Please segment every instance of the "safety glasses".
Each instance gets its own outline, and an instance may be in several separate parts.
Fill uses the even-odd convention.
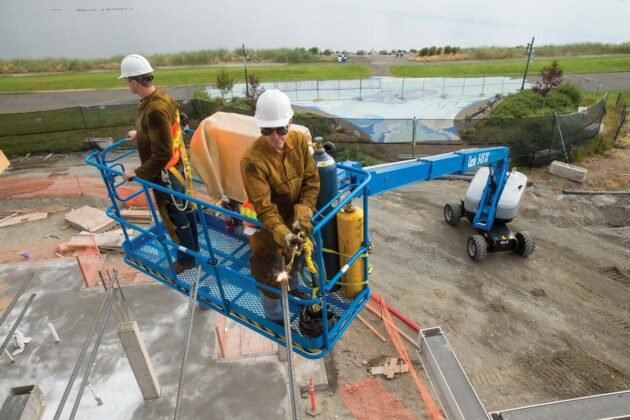
[[[271,128],[267,127],[261,128],[261,134],[265,136],[269,136],[275,131],[278,135],[283,136],[287,134],[289,130],[288,131],[288,126],[285,126],[281,127]]]

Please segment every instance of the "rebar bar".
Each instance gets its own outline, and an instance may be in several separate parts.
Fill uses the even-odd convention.
[[[71,420],[75,418],[84,390],[88,382],[90,373],[103,336],[105,331],[114,300],[110,295],[108,303],[106,305],[105,312],[93,349],[88,360],[85,372],[81,383],[69,418]],[[113,285],[110,285],[110,289],[112,289]]]
[[[26,281],[23,284],[5,311],[0,319],[0,326],[2,325],[6,318],[13,308],[25,290],[32,279],[34,275],[33,273],[30,273],[30,275]]]
[[[198,266],[196,279],[192,286],[192,289],[189,296],[189,301],[187,321],[187,328],[184,346],[184,353],[181,366],[176,404],[174,416],[174,420],[179,420],[181,415],[181,402],[183,394],[186,373],[186,369],[192,332],[194,313],[195,303],[197,295],[198,284],[201,278],[202,268],[201,263]]]
[[[111,298],[113,290],[110,286],[108,289],[94,321],[90,328],[87,338],[84,344],[65,390],[53,419],[54,420],[58,420],[60,417],[66,402],[75,380],[88,348],[95,330],[102,315],[104,309]]]
[[[23,317],[36,295],[34,292],[29,298],[25,304],[22,310],[12,327],[2,345],[0,348],[0,354],[2,354],[6,348],[13,335],[15,331],[19,325]]]

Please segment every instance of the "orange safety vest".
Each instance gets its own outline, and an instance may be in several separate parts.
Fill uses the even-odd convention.
[[[240,214],[244,216],[248,217],[252,219],[258,220],[257,217],[254,207],[252,203],[249,199],[246,199],[242,204],[240,208]],[[251,227],[257,227],[257,226],[247,221],[243,221],[244,226]]]
[[[180,119],[179,110],[176,110],[176,119],[171,126],[172,147],[173,151],[172,156],[165,166],[165,169],[176,178],[184,186],[185,186],[189,195],[193,195],[192,172],[187,153],[180,125]],[[181,160],[182,160],[186,177],[184,178],[174,166]]]
[[[183,136],[181,131],[180,122],[180,118],[179,111],[176,111],[176,120],[171,126],[171,131],[172,145],[173,151],[171,159],[166,163],[165,169],[169,169],[174,166],[179,162],[182,153],[181,148],[183,144]]]

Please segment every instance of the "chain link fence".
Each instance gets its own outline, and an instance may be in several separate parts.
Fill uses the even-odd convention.
[[[598,133],[605,113],[606,97],[588,109],[569,115],[511,119],[484,118],[482,114],[460,119],[431,119],[417,118],[397,119],[375,118],[332,118],[305,112],[297,112],[294,121],[309,128],[314,136],[322,136],[335,143],[374,144],[408,144],[414,156],[416,144],[462,144],[462,146],[505,145],[510,147],[512,159],[520,165],[537,166],[546,164],[557,157],[565,160],[572,148],[583,144]],[[10,157],[22,156],[28,153],[60,153],[82,151],[92,146],[89,139],[100,138],[110,138],[115,141],[124,137],[133,128],[137,111],[137,104],[69,108],[49,111],[7,114],[0,114],[0,148]],[[234,112],[253,115],[249,108],[224,106],[218,102],[199,99],[180,101],[180,108],[189,115],[191,127],[195,127],[201,120],[217,111]],[[363,89],[362,81],[332,81],[331,83],[350,95],[359,83],[359,90]],[[627,114],[625,98],[618,96],[617,107],[621,126]],[[385,87],[382,81],[368,86],[384,93]],[[461,90],[474,85],[462,81],[457,89]]]
[[[520,89],[522,81],[518,78],[504,77],[487,77],[449,78],[442,77],[438,78],[374,78],[354,80],[319,80],[261,83],[260,87],[266,89],[279,89],[286,93],[293,102],[309,101],[379,99],[396,98],[400,99],[413,98],[437,94],[441,97],[468,96],[486,96],[513,93]],[[230,90],[223,92],[213,86],[207,88],[207,96],[212,99],[233,99],[246,97],[246,84],[240,83],[234,85]]]
[[[606,96],[594,105],[587,109],[567,115],[557,115],[538,117],[503,119],[499,118],[481,119],[470,122],[465,120],[456,123],[464,141],[471,145],[505,145],[510,147],[511,160],[521,165],[532,167],[547,165],[553,160],[558,159],[568,162],[570,152],[575,148],[583,145],[590,139],[600,133],[603,119],[606,113]]]
[[[628,115],[628,110],[627,101],[625,97],[619,92],[615,106],[617,117],[617,127],[613,141],[613,144],[615,144]]]

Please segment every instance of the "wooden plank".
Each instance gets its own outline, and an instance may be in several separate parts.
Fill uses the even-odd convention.
[[[10,165],[10,162],[2,150],[0,150],[0,174],[4,172]]]
[[[89,232],[84,231],[79,234],[72,237],[68,243],[68,247],[77,248],[93,246],[95,242],[101,250],[110,250],[117,251],[121,249],[122,243],[125,239],[122,229],[117,229],[97,234],[92,234]],[[133,237],[135,231],[131,230],[128,230],[128,234]]]
[[[397,358],[388,358],[383,366],[376,366],[371,368],[370,373],[373,375],[384,375],[388,379],[393,379],[396,373],[409,373],[409,366],[401,360]]]
[[[24,208],[8,210],[10,212],[19,213],[17,214],[36,213],[40,213],[44,212],[49,213],[53,213],[61,211],[67,210],[67,207],[56,206],[56,207],[34,208]]]
[[[0,220],[0,224],[5,221],[12,218],[13,217],[19,214],[17,213],[13,213],[1,219]]]
[[[118,223],[114,220],[109,218],[104,211],[88,206],[84,206],[80,208],[71,211],[65,215],[66,221],[72,225],[82,230],[89,231],[96,233],[112,227]]]
[[[72,249],[89,247],[94,245],[95,243],[93,238],[89,236],[75,235],[67,242],[67,246]]]
[[[357,318],[384,343],[387,341],[385,337],[378,332],[372,325],[368,323],[368,321],[364,319],[361,315],[357,314]]]
[[[0,223],[0,228],[17,224],[25,223],[33,221],[45,219],[48,217],[48,213],[32,213],[19,216],[14,216]]]
[[[394,324],[391,325],[397,330],[399,334],[409,342],[416,348],[418,348],[418,345],[415,340],[405,333],[397,326]],[[368,304],[367,303],[364,307],[366,308],[382,319],[382,314],[378,311],[373,308]]]
[[[73,251],[75,249],[70,248],[67,243],[60,243],[57,248],[58,251],[62,253]]]
[[[145,220],[150,221],[152,217],[149,210],[139,209],[124,209],[120,211],[122,217],[126,219],[139,220]]]

